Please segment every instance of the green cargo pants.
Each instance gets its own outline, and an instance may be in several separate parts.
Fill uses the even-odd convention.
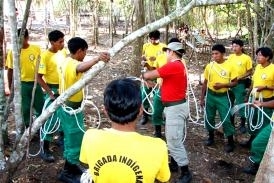
[[[54,127],[55,126],[58,119],[57,112],[59,110],[56,110],[48,119],[45,123],[44,122],[43,128],[45,132],[44,134],[42,131],[42,139],[48,141],[50,141],[51,142],[53,138],[53,134],[47,134],[47,132],[52,131]],[[45,101],[46,103],[47,101],[46,107],[48,107],[53,101],[49,99],[50,97],[48,93],[44,95]],[[50,85],[49,86],[51,89],[56,95],[57,97],[58,92],[58,88],[60,88],[56,85],[57,86]]]
[[[251,120],[252,125],[254,125],[254,126],[259,122],[260,122],[261,119],[262,121],[262,112],[260,111],[256,108],[254,108],[254,114],[252,119],[250,120],[249,119],[249,115],[247,118],[248,130],[249,134],[255,136],[259,133],[260,133],[261,130],[268,125],[269,125],[270,121],[267,117],[263,116],[263,122],[262,126],[258,129],[255,130],[251,128],[250,122]],[[263,110],[270,118],[272,115],[273,109],[269,108],[263,108]],[[264,99],[266,100],[262,100],[264,101],[268,101],[271,99]],[[252,109],[251,107],[250,109]]]
[[[250,159],[255,163],[260,164],[260,163],[262,159],[268,143],[270,135],[272,131],[271,125],[269,124],[263,128],[262,129],[258,134],[256,137],[252,142],[251,149],[251,154]]]
[[[229,113],[225,121],[224,120],[226,116],[229,111],[229,105],[230,107],[229,101],[229,97],[228,99],[227,93],[218,94],[213,92],[210,91],[212,90],[208,90],[206,99],[205,104],[207,120],[205,118],[205,121],[206,127],[208,131],[212,131],[215,129],[210,126],[215,126],[215,121],[216,111],[218,111],[220,118],[223,122],[222,127],[223,125],[223,130],[226,137],[233,135],[235,132],[235,130],[230,120],[230,115]]]
[[[74,114],[71,115],[65,111],[61,106],[58,112],[58,117],[60,118],[61,124],[62,129],[64,133],[64,159],[73,164],[79,164],[79,159],[80,151],[82,140],[84,133],[80,128],[84,129],[84,123],[83,118],[84,116],[82,111],[74,115]],[[76,108],[71,105],[69,105],[69,107],[73,107],[74,109]],[[74,102],[70,102],[71,104]]]
[[[239,83],[234,87],[233,86],[232,91],[235,98],[235,105],[239,105],[240,104],[245,103],[245,100],[244,102],[246,94],[245,85],[244,83]],[[239,115],[241,118],[245,118],[245,109],[243,108],[242,107],[239,111]]]
[[[26,127],[28,127],[30,122],[30,114],[32,95],[32,91],[34,86],[34,82],[27,82],[21,81],[21,87],[22,103],[22,107],[23,121]],[[37,84],[35,92],[33,107],[35,111],[35,113],[38,117],[42,112],[43,108],[44,100],[43,92],[39,84]]]

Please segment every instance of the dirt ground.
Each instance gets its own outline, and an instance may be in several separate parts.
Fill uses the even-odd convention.
[[[242,167],[247,164],[248,151],[239,147],[238,141],[245,139],[248,135],[240,135],[238,131],[235,136],[236,142],[236,147],[234,152],[228,154],[224,152],[224,146],[225,140],[220,132],[216,133],[216,142],[214,146],[210,147],[204,146],[204,142],[207,137],[207,133],[203,126],[189,121],[187,124],[187,134],[185,144],[187,150],[190,163],[189,164],[190,169],[193,173],[193,183],[249,183],[254,181],[254,176],[246,175],[241,172]],[[13,176],[11,182],[18,183],[24,183],[28,182],[33,183],[58,183],[57,176],[58,172],[62,169],[64,162],[62,158],[62,149],[58,147],[55,140],[51,145],[51,149],[56,159],[55,163],[47,163],[42,161],[39,156],[27,158],[19,165],[17,170]],[[119,54],[112,58],[110,62],[101,73],[94,78],[88,86],[88,99],[94,102],[100,111],[102,119],[102,126],[107,127],[110,125],[102,112],[102,93],[107,83],[113,79],[122,76],[127,76],[131,55],[132,45],[129,45],[122,50]],[[194,95],[199,98],[201,88],[197,74],[201,72],[202,67],[208,60],[208,55],[204,54],[200,55],[202,61],[198,62],[193,59],[187,62],[191,79],[191,83],[193,87]],[[97,114],[95,109],[88,104],[85,109],[87,126],[92,126],[93,122],[96,118]],[[151,123],[144,126],[138,125],[138,131],[142,134],[153,136],[153,129]],[[39,149],[39,138],[35,136],[30,145],[30,153],[35,154]],[[192,101],[190,105],[192,116],[195,116],[195,105]],[[173,183],[178,175],[173,173],[170,182]],[[106,45],[102,45],[96,49],[107,49]],[[202,114],[199,112],[200,124],[202,121]],[[106,36],[102,36],[100,40],[109,38]],[[117,40],[121,39],[121,36],[116,38]],[[190,56],[190,51],[188,51],[188,56]],[[92,51],[90,54],[94,54]]]

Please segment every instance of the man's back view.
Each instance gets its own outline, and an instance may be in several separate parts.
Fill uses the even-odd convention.
[[[170,177],[170,173],[168,165],[168,157],[167,148],[165,142],[160,139],[141,135],[136,132],[136,124],[143,111],[140,88],[135,82],[129,79],[119,79],[111,82],[104,91],[104,101],[105,111],[110,120],[111,120],[112,128],[103,130],[93,129],[88,130],[85,134],[82,143],[80,158],[81,162],[88,164],[92,178],[95,183],[115,183],[133,183],[137,182],[150,183],[154,183],[155,179],[164,182],[168,181]]]

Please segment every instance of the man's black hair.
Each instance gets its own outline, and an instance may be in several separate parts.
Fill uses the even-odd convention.
[[[111,121],[123,125],[128,123],[129,122],[133,122],[137,118],[140,111],[140,108],[142,104],[141,94],[140,87],[136,82],[131,79],[124,78],[122,79],[118,79],[113,81],[109,83],[104,92],[104,105],[107,113]]]
[[[172,38],[168,41],[168,44],[172,42],[182,42],[176,37]]]
[[[84,50],[88,49],[88,45],[86,41],[83,39],[79,37],[73,37],[75,38],[71,38],[68,42],[68,48],[71,54],[75,54],[79,49]]]
[[[29,34],[27,29],[25,29],[25,31],[24,38],[30,37],[29,36]],[[17,31],[17,34],[19,38],[21,32],[21,28],[20,27]]]
[[[156,30],[154,31],[153,31],[149,33],[149,37],[150,39],[153,38],[157,40],[160,39],[160,31]]]
[[[232,44],[236,44],[242,47],[243,47],[244,43],[242,40],[238,39],[234,39],[232,42]]]
[[[271,48],[267,47],[260,47],[262,48],[258,48],[256,51],[256,56],[259,52],[265,57],[269,57],[268,61],[272,60],[273,56],[273,52]]]
[[[213,44],[212,51],[219,51],[221,53],[225,53],[226,51],[225,47],[223,46],[225,45],[219,44],[215,44],[214,46]]]
[[[48,38],[50,42],[51,41],[55,42],[59,40],[60,38],[64,38],[65,34],[64,36],[64,33],[58,30],[54,30],[52,31],[48,34]]]

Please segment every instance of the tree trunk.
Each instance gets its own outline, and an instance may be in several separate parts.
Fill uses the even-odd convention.
[[[111,43],[110,44],[112,48],[113,45],[113,17],[112,19],[113,15],[113,1],[110,1],[109,12],[109,31],[110,39]]]
[[[274,158],[273,160],[274,154],[274,131],[272,130],[268,143],[264,156],[260,164],[260,166],[255,179],[254,183],[273,183],[274,177]]]
[[[71,37],[75,37],[76,28],[75,21],[75,15],[76,17],[75,10],[75,2],[74,0],[70,0],[70,7],[69,5],[70,9],[70,17],[69,15],[70,19],[70,35]]]
[[[254,14],[254,20],[253,18],[254,24],[253,31],[254,29],[253,34],[254,48],[257,49],[259,45],[258,42],[259,37],[258,36],[258,18],[257,13]],[[254,0],[254,5],[255,11],[258,12],[259,8],[258,0]]]
[[[141,67],[141,63],[142,47],[144,42],[143,37],[142,38],[141,36],[136,39],[137,43],[135,47],[134,48],[134,57],[132,62],[131,69],[130,68],[131,73],[129,73],[133,76],[137,76],[140,75]],[[145,19],[144,4],[144,0],[135,0],[134,5],[136,8],[136,23],[135,30],[137,30],[144,26],[145,24]]]
[[[254,60],[255,57],[255,48],[253,43],[254,41],[254,35],[252,27],[252,20],[251,16],[250,7],[248,0],[245,0],[246,11],[247,15],[247,26],[249,34],[249,40],[248,38],[249,44],[249,45],[251,48],[251,55]]]
[[[2,129],[2,127],[4,124],[5,123],[4,118],[5,99],[5,93],[4,74],[4,65],[3,48],[4,30],[4,23],[3,4],[3,0],[0,0],[0,43],[0,165],[2,164],[5,166],[0,166],[0,177],[3,176],[4,179],[5,177],[6,163],[5,159],[4,148],[4,142],[6,137],[4,137],[4,134],[6,134],[6,131]],[[0,181],[2,181],[1,178],[0,179]]]
[[[168,14],[168,0],[162,0],[162,2],[164,10],[164,16],[167,16]],[[169,31],[169,24],[167,24],[165,28],[165,42],[168,43],[169,33],[168,35]]]
[[[92,3],[94,3],[93,6],[91,2],[90,1],[90,6],[92,10],[93,13],[92,14],[93,30],[92,44],[96,45],[95,46],[95,49],[99,43],[98,36],[99,32],[98,29],[99,31],[98,22],[99,24],[98,15],[99,2],[100,1],[96,0]]]

